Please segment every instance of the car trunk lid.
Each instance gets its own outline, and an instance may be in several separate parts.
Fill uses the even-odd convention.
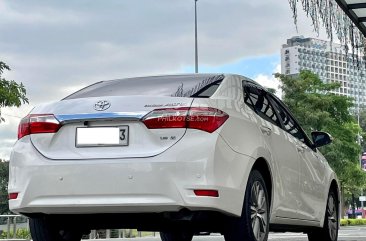
[[[61,126],[56,133],[43,133],[31,134],[31,141],[36,149],[47,158],[57,160],[99,159],[148,157],[157,155],[163,152],[176,143],[185,135],[186,128],[148,129],[145,124],[141,121],[143,117],[155,109],[166,108],[189,108],[192,102],[192,98],[179,97],[151,96],[109,96],[105,97],[98,97],[74,99],[63,100],[59,102],[39,106],[34,109],[31,114],[33,115],[50,113],[59,121]]]

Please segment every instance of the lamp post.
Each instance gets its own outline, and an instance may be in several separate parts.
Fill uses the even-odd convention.
[[[357,97],[357,117],[358,125],[360,128],[360,90],[358,90]],[[358,132],[358,143],[361,147],[362,149],[362,144],[360,132]],[[361,204],[362,214],[362,218],[364,218],[364,202],[360,200]],[[362,157],[361,155],[360,162],[360,167],[363,171],[362,161]],[[357,87],[360,88],[360,82],[358,78],[357,81]],[[361,196],[363,196],[363,188],[361,188]],[[362,152],[363,154],[363,149]]]
[[[198,42],[197,25],[197,1],[199,0],[194,0],[195,2],[195,73],[198,73]]]

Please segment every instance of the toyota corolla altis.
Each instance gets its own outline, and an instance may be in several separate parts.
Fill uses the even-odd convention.
[[[135,228],[148,231],[160,231],[162,241],[190,241],[194,235],[204,232],[221,232],[227,241],[267,241],[269,231],[296,231],[308,233],[309,240],[337,241],[339,218],[339,186],[336,176],[317,147],[331,143],[331,137],[326,133],[318,131],[311,134],[311,139],[307,136],[289,110],[278,98],[250,79],[238,75],[216,74],[196,74],[132,78],[98,82],[74,93],[60,101],[37,106],[19,124],[18,139],[12,151],[10,163],[9,204],[12,211],[29,217],[32,236],[35,241],[68,241],[79,240],[92,229],[109,228]]]

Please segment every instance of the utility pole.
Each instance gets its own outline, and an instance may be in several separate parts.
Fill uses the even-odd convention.
[[[195,73],[198,73],[198,41],[197,20],[197,1],[199,0],[194,0],[195,2]]]
[[[360,128],[360,92],[358,88],[357,101],[357,115],[358,125]],[[364,202],[360,200],[361,204],[362,216],[363,219],[364,217]],[[361,137],[360,132],[358,132],[358,143],[362,149]],[[362,168],[362,158],[359,158],[360,162],[360,168]],[[361,188],[361,196],[363,196],[363,188]],[[360,83],[359,80],[357,81],[358,87],[360,87]]]

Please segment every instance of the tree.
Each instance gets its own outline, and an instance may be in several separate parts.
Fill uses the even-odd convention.
[[[8,202],[8,193],[7,189],[9,174],[9,163],[2,160],[0,160],[0,214],[4,214],[9,213]]]
[[[6,107],[19,107],[23,104],[28,103],[28,99],[26,96],[26,90],[23,84],[22,83],[18,84],[13,80],[7,80],[2,76],[5,70],[11,71],[9,70],[11,70],[9,66],[3,62],[0,61],[0,122],[4,121],[4,119],[1,115],[1,108]]]
[[[297,77],[292,77],[279,74],[274,74],[280,80],[283,93],[283,100],[294,114],[304,129],[308,134],[312,131],[319,130],[328,132],[334,137],[333,144],[321,148],[321,151],[337,174],[345,191],[351,193],[365,186],[366,180],[366,174],[360,170],[359,159],[361,149],[357,142],[357,138],[358,134],[361,130],[350,111],[353,107],[353,99],[343,96],[334,95],[329,91],[339,88],[340,84],[328,83],[323,83],[317,75],[309,71],[301,71]]]

